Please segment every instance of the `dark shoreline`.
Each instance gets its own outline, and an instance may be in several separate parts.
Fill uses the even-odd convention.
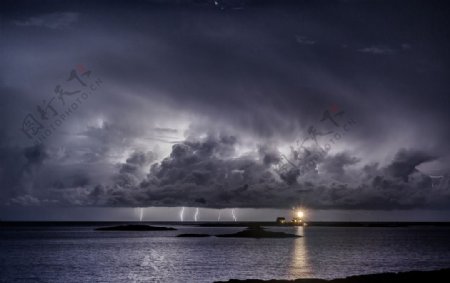
[[[269,280],[247,279],[241,280],[235,279],[231,279],[227,281],[216,281],[215,283],[270,283],[328,283],[369,283],[404,282],[450,282],[450,268],[431,271],[414,271],[394,273],[386,273],[372,274],[352,276],[344,278],[334,279],[329,280],[308,278],[309,279],[281,280]]]

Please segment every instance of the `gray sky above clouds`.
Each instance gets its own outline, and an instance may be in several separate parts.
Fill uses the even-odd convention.
[[[0,43],[2,68],[0,80],[1,105],[0,144],[0,208],[5,213],[19,210],[94,207],[200,207],[206,209],[263,209],[272,218],[271,209],[284,210],[298,205],[317,210],[415,211],[419,209],[438,210],[446,215],[450,204],[449,161],[449,35],[448,5],[441,1],[94,1],[77,3],[72,1],[2,1]]]

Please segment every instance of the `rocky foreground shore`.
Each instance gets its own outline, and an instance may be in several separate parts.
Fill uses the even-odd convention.
[[[344,278],[328,280],[320,279],[307,279],[285,280],[263,280],[253,279],[241,280],[233,279],[226,281],[218,281],[215,283],[239,283],[237,282],[246,283],[331,283],[382,283],[425,282],[431,282],[435,283],[446,282],[450,282],[450,268],[444,269],[433,271],[415,271],[395,273],[385,273],[364,275],[352,276]]]

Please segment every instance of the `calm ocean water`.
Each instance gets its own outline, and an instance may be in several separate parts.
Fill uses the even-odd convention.
[[[178,226],[179,231],[147,232],[95,232],[92,226],[68,227],[40,227],[0,228],[0,282],[209,282],[234,278],[289,279],[310,277],[327,278],[334,278],[352,275],[391,271],[430,270],[439,268],[450,267],[450,228],[439,227],[379,228],[307,227],[303,228],[285,227],[268,229],[300,234],[305,237],[294,239],[257,239],[207,238],[176,238],[175,235],[182,233],[207,233],[211,234],[230,233],[242,230],[242,228],[210,228]]]

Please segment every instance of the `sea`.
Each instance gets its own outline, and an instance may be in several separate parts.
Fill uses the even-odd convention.
[[[450,227],[417,226],[401,227],[267,227],[267,230],[294,233],[303,237],[298,238],[262,239],[209,237],[205,238],[181,238],[176,236],[183,233],[201,233],[214,235],[237,232],[243,229],[238,227],[199,227],[192,225],[171,225],[176,231],[123,232],[115,231],[94,231],[99,223],[47,225],[43,223],[0,227],[0,282],[204,282],[225,281],[231,279],[251,279],[341,278],[352,275],[419,270],[432,270],[450,267]]]

